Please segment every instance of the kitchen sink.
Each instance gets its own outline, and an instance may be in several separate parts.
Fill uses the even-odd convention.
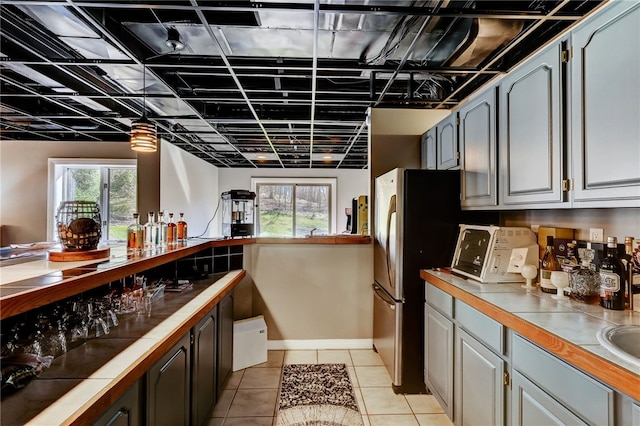
[[[619,325],[617,326],[607,327],[599,331],[597,335],[598,342],[608,350],[618,356],[635,365],[640,367],[640,325]]]

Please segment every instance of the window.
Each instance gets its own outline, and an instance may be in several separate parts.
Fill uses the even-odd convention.
[[[56,213],[61,201],[94,201],[99,204],[102,223],[102,241],[126,241],[126,228],[132,222],[132,213],[136,212],[137,206],[137,169],[136,160],[65,159],[49,159],[49,170],[48,235],[54,240],[58,239],[56,232]]]
[[[336,179],[316,178],[253,178],[251,183],[256,194],[256,235],[263,237],[304,237],[312,232],[316,235],[325,235],[335,233],[334,212]]]

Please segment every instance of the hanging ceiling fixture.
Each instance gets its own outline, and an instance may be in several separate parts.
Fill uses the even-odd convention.
[[[169,47],[174,51],[178,51],[182,50],[185,46],[181,39],[179,31],[174,27],[170,27],[167,31],[168,36],[165,44]]]
[[[131,126],[130,141],[130,147],[133,151],[144,152],[156,152],[158,141],[156,124],[149,121],[146,115],[146,67],[143,63],[143,113],[141,118],[133,122]]]

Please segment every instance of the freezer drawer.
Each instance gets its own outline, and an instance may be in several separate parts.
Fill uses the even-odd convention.
[[[401,362],[402,346],[401,342],[402,318],[403,304],[393,300],[378,284],[373,284],[372,288],[374,296],[374,326],[373,343],[392,379],[394,386],[402,386]]]

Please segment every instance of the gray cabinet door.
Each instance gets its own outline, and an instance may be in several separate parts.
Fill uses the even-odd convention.
[[[208,421],[209,415],[214,406],[217,399],[216,364],[217,338],[217,305],[193,328],[193,340],[192,381],[192,425],[203,425]]]
[[[461,203],[463,207],[490,207],[498,205],[497,188],[496,159],[496,91],[493,87],[477,96],[458,110],[459,122],[459,131],[460,145],[462,149],[462,198]]]
[[[437,170],[445,170],[459,167],[460,152],[458,142],[458,137],[457,114],[453,112],[452,114],[437,124],[437,135],[436,142],[437,148],[436,152],[437,158]]]
[[[143,425],[141,413],[140,386],[139,381],[137,381],[94,423],[94,426],[136,426]]]
[[[190,334],[188,333],[175,345],[155,364],[148,370],[146,378],[147,382],[147,402],[146,406],[147,418],[147,424],[154,425],[169,425],[174,426],[189,425],[190,387]]]
[[[549,207],[549,204],[562,204],[566,198],[562,188],[562,183],[565,178],[562,111],[561,92],[562,88],[561,61],[561,43],[556,43],[529,60],[526,64],[505,76],[500,85],[499,179],[500,195],[500,205],[512,206],[535,203],[534,207]]]
[[[504,379],[505,364],[502,359],[460,328],[455,329],[455,378],[454,421],[457,426],[470,425],[505,425],[504,413],[505,403]]]
[[[424,375],[426,385],[439,402],[450,419],[453,419],[453,345],[454,327],[452,321],[442,315],[429,305],[425,305],[425,368]]]
[[[601,207],[608,200],[607,206],[640,206],[640,4],[636,2],[614,2],[611,6],[571,32],[573,53],[571,61],[572,85],[571,129],[574,205]]]
[[[225,384],[232,371],[233,363],[233,291],[221,300],[218,306],[218,333],[217,376],[217,395],[221,394]]]
[[[515,370],[512,377],[512,397],[511,401],[512,405],[512,426],[545,425],[587,425],[583,421],[576,416],[541,389]]]
[[[436,146],[436,127],[433,127],[423,134],[421,141],[421,169],[435,170],[437,169]]]

